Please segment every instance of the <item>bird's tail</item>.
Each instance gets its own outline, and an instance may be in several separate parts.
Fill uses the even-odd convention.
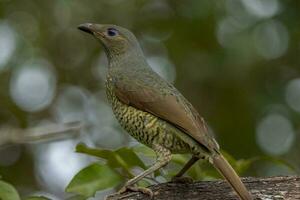
[[[230,184],[235,191],[242,200],[253,200],[253,199],[251,195],[246,188],[237,174],[228,162],[221,154],[217,153],[212,158],[213,164],[218,170],[226,179]]]

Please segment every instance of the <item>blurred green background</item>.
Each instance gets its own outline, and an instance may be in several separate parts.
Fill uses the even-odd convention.
[[[91,36],[76,29],[79,24],[87,22],[116,24],[128,28],[134,32],[139,40],[150,65],[159,73],[177,87],[206,119],[222,148],[236,159],[257,157],[266,155],[282,159],[293,166],[296,170],[291,170],[284,165],[268,162],[256,162],[246,174],[250,176],[267,176],[299,173],[300,163],[299,155],[300,147],[300,0],[187,0],[183,1],[159,0],[91,0],[87,1],[69,0],[38,1],[34,0],[0,0],[0,145],[0,174],[3,179],[14,185],[23,196],[30,195],[37,191],[44,191],[55,200],[65,197],[64,189],[73,176],[81,169],[95,159],[87,156],[74,153],[75,145],[82,141],[92,146],[113,149],[123,146],[134,146],[136,142],[119,127],[106,101],[104,83],[107,62],[102,47]],[[87,125],[77,137],[65,140],[47,141],[40,143],[24,144],[22,139],[10,139],[12,134],[23,139],[34,127],[47,128],[49,124],[60,124],[74,121],[82,121]]]

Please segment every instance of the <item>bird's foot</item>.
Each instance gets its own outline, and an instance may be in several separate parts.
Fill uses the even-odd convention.
[[[193,183],[194,180],[190,177],[179,176],[181,177],[174,176],[171,180],[171,182],[182,183]]]
[[[135,186],[126,185],[124,186],[120,189],[118,193],[121,194],[126,192],[127,191],[140,192],[147,195],[152,199],[153,198],[153,194],[152,190],[148,188]]]

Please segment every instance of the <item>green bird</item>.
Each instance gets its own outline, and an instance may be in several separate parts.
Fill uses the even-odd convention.
[[[204,120],[184,96],[171,84],[154,72],[146,61],[145,57],[135,36],[128,30],[119,26],[107,24],[99,24],[86,23],[79,25],[78,29],[91,34],[102,44],[108,59],[108,71],[106,83],[106,93],[114,114],[121,125],[132,137],[154,150],[157,156],[156,162],[149,168],[140,174],[128,181],[120,191],[121,194],[127,190],[139,191],[153,195],[150,189],[146,188],[140,188],[134,186],[137,182],[146,176],[163,167],[169,163],[173,154],[192,154],[192,157],[175,177],[181,177],[194,163],[200,159],[207,159],[227,180],[242,200],[251,200],[253,199],[248,191],[236,173],[220,152],[219,146],[215,139],[208,132],[207,125]]]

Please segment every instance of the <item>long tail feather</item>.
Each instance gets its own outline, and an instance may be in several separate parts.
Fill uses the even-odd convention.
[[[251,195],[246,188],[237,174],[225,158],[220,154],[217,154],[213,156],[213,164],[218,170],[226,179],[230,184],[235,191],[242,200],[253,200],[252,196]]]

